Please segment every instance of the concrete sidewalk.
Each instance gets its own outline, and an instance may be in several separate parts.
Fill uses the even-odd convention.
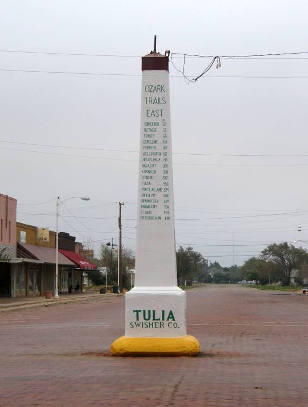
[[[101,299],[113,297],[121,295],[122,294],[115,294],[109,293],[105,294],[95,293],[82,293],[80,294],[60,295],[58,299],[54,298],[49,299],[45,299],[45,297],[22,297],[10,298],[8,297],[4,298],[0,298],[0,313],[4,312],[36,307],[43,306],[50,306],[69,303],[78,302],[92,301],[97,299]]]

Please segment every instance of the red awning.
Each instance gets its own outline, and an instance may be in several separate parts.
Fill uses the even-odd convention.
[[[76,265],[82,269],[87,270],[96,270],[97,268],[97,266],[96,266],[84,258],[80,256],[76,253],[72,251],[65,250],[59,249],[59,252],[76,264]]]

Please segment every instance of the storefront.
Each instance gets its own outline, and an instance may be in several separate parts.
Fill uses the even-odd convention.
[[[26,295],[43,295],[48,291],[52,291],[53,295],[55,291],[55,272],[56,268],[55,264],[56,256],[56,250],[52,248],[18,243],[24,255],[26,253],[37,259],[42,264],[38,265],[27,265],[26,282],[27,292],[26,290]],[[78,286],[78,282],[76,283],[74,278],[69,276],[74,272],[75,264],[60,253],[58,253],[58,285],[59,293],[70,293],[70,286],[74,287],[74,289]]]
[[[81,293],[84,283],[84,271],[96,270],[97,266],[90,262],[73,251],[65,250],[60,249],[59,252],[66,257],[75,264],[75,268],[69,275],[69,292],[76,292],[80,291]]]
[[[42,261],[37,259],[19,258],[11,259],[10,270],[10,279],[11,287],[10,296],[14,297],[29,296],[38,296],[42,295],[42,274],[43,266]]]

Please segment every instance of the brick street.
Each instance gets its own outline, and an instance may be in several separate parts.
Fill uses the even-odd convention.
[[[124,406],[162,406],[227,407],[231,406],[248,407],[256,406],[295,407],[308,407],[308,296],[250,289],[234,286],[211,286],[187,291],[188,303],[188,332],[199,339],[202,353],[199,357],[161,358],[123,358],[111,357],[108,353],[111,342],[124,333],[124,297],[97,298],[90,302],[63,304],[53,307],[41,307],[8,312],[0,314],[0,407],[27,407],[34,406],[57,407]]]

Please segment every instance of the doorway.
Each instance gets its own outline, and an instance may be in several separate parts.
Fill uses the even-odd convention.
[[[11,294],[11,281],[10,264],[6,263],[0,263],[0,296],[3,297],[10,296]]]

